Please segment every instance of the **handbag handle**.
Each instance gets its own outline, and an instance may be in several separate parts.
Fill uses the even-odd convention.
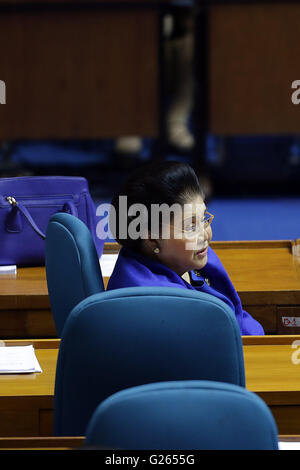
[[[25,206],[19,202],[13,197],[9,196],[5,199],[10,203],[12,207],[16,210],[18,209],[27,220],[33,229],[41,238],[45,239],[46,235],[42,232],[33,219],[31,215]],[[74,203],[69,201],[64,204],[64,205],[62,209],[62,212],[66,212],[77,217],[78,215],[76,207]],[[17,231],[15,228],[13,231]]]

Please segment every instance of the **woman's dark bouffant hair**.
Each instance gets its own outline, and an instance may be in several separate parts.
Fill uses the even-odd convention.
[[[118,243],[129,248],[139,251],[141,243],[141,239],[134,240],[129,238],[123,239],[119,239],[119,219],[120,215],[119,204],[119,196],[127,196],[127,207],[137,203],[142,204],[148,209],[148,223],[150,228],[151,224],[151,204],[166,204],[170,206],[177,204],[183,205],[196,196],[200,196],[204,198],[197,176],[191,166],[185,163],[170,161],[165,161],[160,163],[148,163],[138,168],[127,180],[118,192],[113,198],[111,204],[115,209],[116,220],[115,221],[115,234],[110,223],[112,233]],[[126,217],[128,227],[131,218]]]

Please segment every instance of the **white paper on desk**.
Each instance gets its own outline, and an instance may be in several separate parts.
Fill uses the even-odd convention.
[[[2,265],[4,266],[0,266],[0,276],[11,277],[16,277],[17,273],[17,266],[15,265]]]
[[[118,254],[103,254],[99,261],[100,261],[100,265],[102,274],[103,277],[107,277],[111,276],[113,270],[118,256]]]
[[[279,441],[279,450],[300,450],[300,441],[293,442],[289,442]]]
[[[36,357],[33,345],[26,346],[14,346],[0,347],[0,374],[8,374],[25,373],[42,372],[40,365]]]

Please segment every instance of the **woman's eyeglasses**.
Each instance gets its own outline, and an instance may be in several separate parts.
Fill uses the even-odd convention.
[[[207,211],[205,211],[204,216],[201,220],[197,222],[193,222],[186,224],[184,222],[184,227],[182,231],[183,233],[188,234],[193,234],[199,232],[201,232],[201,230],[206,229],[210,226],[214,218],[214,215],[213,215]]]

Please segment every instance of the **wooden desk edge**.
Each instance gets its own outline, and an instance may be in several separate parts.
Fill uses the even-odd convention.
[[[0,340],[0,347],[3,346],[22,346],[33,345],[35,349],[58,349],[60,344],[60,339],[56,338],[58,339],[25,339],[27,340],[22,339],[18,339]]]
[[[211,241],[210,246],[214,249],[226,249],[247,248],[251,249],[258,248],[289,248],[293,253],[295,250],[295,246],[296,248],[300,247],[300,238],[295,240],[258,240],[226,241]],[[105,242],[103,254],[114,253],[118,253],[121,247],[118,243],[114,242]],[[298,252],[299,250],[296,249],[296,254],[299,255]]]
[[[70,450],[79,448],[84,446],[85,440],[85,436],[67,437],[54,437],[51,436],[47,437],[16,437],[0,438],[0,450],[39,450],[43,449],[45,450],[49,449],[54,450]],[[278,442],[300,442],[300,435],[278,435]]]
[[[300,345],[300,335],[266,335],[262,336],[242,336],[242,340],[243,346],[258,345],[292,345],[293,342],[297,340]]]
[[[300,442],[300,435],[278,435],[278,440],[282,442]]]
[[[290,345],[296,340],[300,342],[300,335],[265,335],[263,336],[242,336],[242,342],[244,346],[253,345]],[[51,339],[18,339],[0,340],[0,345],[7,346],[20,346],[33,345],[37,349],[59,349],[61,339],[57,338]]]
[[[26,449],[28,450],[35,449],[58,449],[65,450],[78,448],[84,445],[85,440],[85,436],[67,437],[58,437],[51,436],[47,437],[0,437],[0,449],[3,450]]]

